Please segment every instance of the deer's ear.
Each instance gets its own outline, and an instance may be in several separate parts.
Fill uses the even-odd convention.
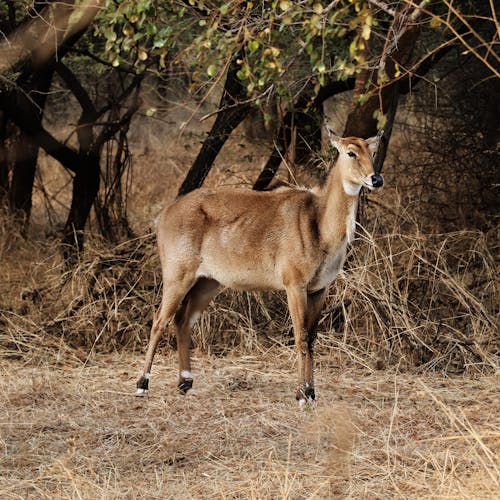
[[[333,147],[340,151],[340,150],[342,146],[342,142],[341,144],[342,139],[341,137],[337,135],[327,126],[326,128],[328,133],[329,140]]]
[[[377,135],[370,138],[366,139],[366,144],[367,142],[370,151],[371,151],[373,155],[377,150],[380,140],[384,134],[383,130],[380,130],[377,134]]]

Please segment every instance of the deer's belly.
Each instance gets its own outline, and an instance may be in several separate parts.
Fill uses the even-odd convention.
[[[231,259],[222,259],[214,258],[207,262],[203,262],[198,271],[198,275],[211,278],[219,282],[222,286],[238,290],[252,291],[253,290],[278,290],[283,289],[283,281],[276,275],[274,266],[268,265],[264,262],[256,263],[255,261],[231,262]]]

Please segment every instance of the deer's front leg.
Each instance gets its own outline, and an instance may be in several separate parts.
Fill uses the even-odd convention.
[[[298,384],[296,394],[296,398],[300,403],[304,403],[308,400],[314,399],[314,388],[310,386],[306,379],[306,358],[308,351],[308,344],[306,324],[307,293],[305,287],[299,286],[290,286],[286,288],[287,294],[288,304],[292,321],[297,352]]]
[[[307,347],[305,363],[305,376],[306,386],[308,390],[308,399],[315,400],[314,381],[314,361],[313,357],[314,343],[316,338],[318,321],[326,298],[327,292],[326,288],[307,295],[306,327],[307,333]]]

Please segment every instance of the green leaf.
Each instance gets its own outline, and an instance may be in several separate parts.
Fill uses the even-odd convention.
[[[149,23],[146,28],[146,31],[148,35],[155,35],[157,32],[157,27],[155,24],[151,23]]]
[[[375,110],[374,114],[373,112],[373,117],[378,120],[377,121],[377,126],[378,130],[383,130],[385,127],[387,123],[387,115],[383,114],[380,110]]]
[[[256,40],[252,40],[248,43],[248,47],[250,51],[254,52],[259,49],[260,45],[260,43]]]
[[[349,48],[349,52],[351,56],[352,58],[356,52],[357,48],[357,42],[358,41],[354,40],[350,43]]]
[[[156,39],[153,44],[153,48],[163,48],[166,44],[167,40],[162,38],[160,39]]]
[[[371,32],[371,28],[369,24],[364,24],[362,28],[362,32],[361,35],[364,40],[369,40],[370,38]]]
[[[246,79],[248,75],[247,71],[244,69],[239,69],[236,74],[237,78],[241,81]]]
[[[323,7],[321,3],[318,2],[313,5],[313,10],[315,14],[321,15],[323,11]]]
[[[208,76],[212,77],[216,74],[217,68],[214,64],[210,64],[212,65],[209,65],[206,71],[208,75]]]
[[[316,68],[319,73],[324,73],[326,71],[326,67],[324,63],[319,63],[321,64],[318,64]]]
[[[105,37],[108,41],[112,42],[116,41],[117,37],[117,35],[114,30],[110,30],[105,32]]]

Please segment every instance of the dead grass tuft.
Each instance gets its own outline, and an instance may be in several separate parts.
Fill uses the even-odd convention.
[[[417,234],[411,235],[393,232],[375,237],[364,229],[360,240],[352,249],[346,273],[340,277],[333,300],[339,302],[350,299],[348,319],[341,343],[353,347],[358,354],[380,368],[395,365],[405,369],[416,366],[420,369],[439,369],[454,373],[495,369],[498,365],[499,342],[498,335],[498,278],[495,263],[483,233],[471,231],[432,235]],[[371,224],[378,225],[380,220],[375,219]],[[377,227],[373,234],[381,234]]]
[[[318,344],[322,350],[336,349],[370,369],[394,367],[398,369],[441,370],[450,373],[494,371],[498,365],[498,276],[492,248],[481,231],[466,231],[442,234],[400,233],[393,229],[384,233],[381,223],[384,215],[375,211],[365,225],[371,230],[361,228],[349,255],[346,268],[332,288],[325,313],[320,322]],[[148,234],[112,248],[97,238],[89,238],[85,254],[74,269],[66,270],[54,243],[46,240],[37,241],[12,240],[11,249],[4,250],[5,274],[0,312],[0,356],[33,356],[37,351],[43,356],[50,350],[59,358],[65,358],[70,350],[77,359],[87,360],[96,352],[109,352],[123,348],[142,349],[149,335],[154,308],[159,302],[161,290],[159,266],[154,235]],[[264,353],[273,346],[289,346],[293,341],[285,296],[281,293],[238,293],[224,290],[209,308],[195,329],[192,344],[201,351],[220,355],[233,351],[241,354]],[[175,348],[175,339],[167,336],[163,347]]]

